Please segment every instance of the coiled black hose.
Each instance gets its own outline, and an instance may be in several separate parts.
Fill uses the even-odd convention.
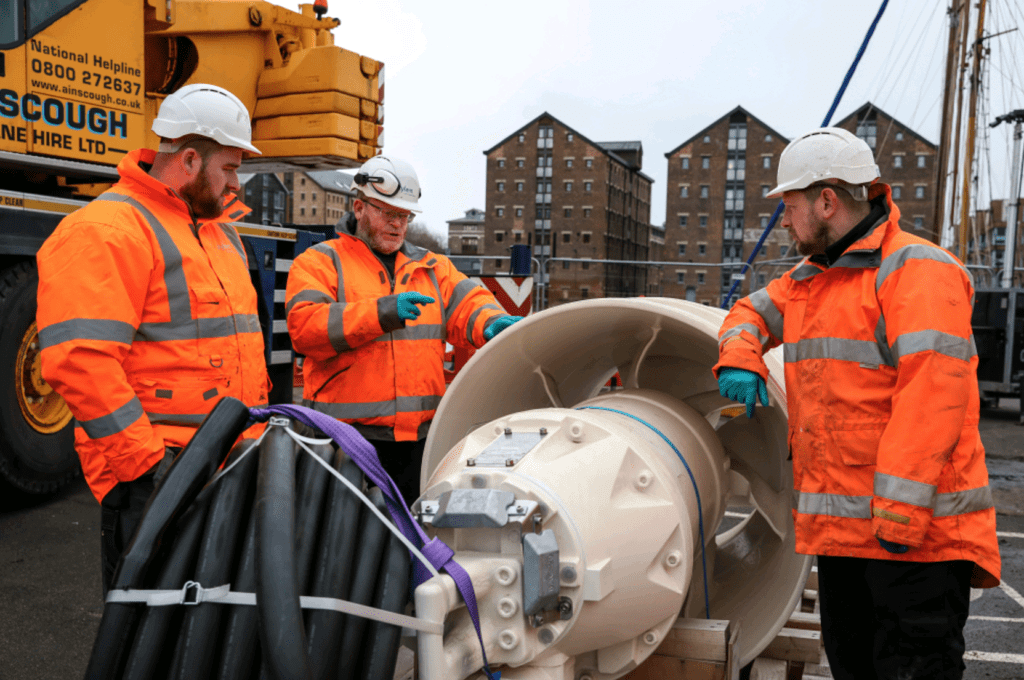
[[[114,590],[142,588],[149,567],[160,546],[166,529],[176,521],[193,501],[224,459],[233,443],[244,430],[249,418],[249,410],[241,401],[226,396],[215,406],[190,441],[171,466],[148,503],[136,533],[126,548],[114,575],[112,586]],[[102,680],[120,678],[126,662],[143,604],[133,603],[108,603],[105,608],[85,676],[89,680]]]
[[[351,591],[348,599],[356,604],[371,605],[373,601],[383,550],[387,543],[387,538],[390,533],[383,523],[372,513],[364,511],[360,528],[359,545],[355,558],[356,562]],[[356,676],[363,650],[363,639],[368,620],[360,617],[348,616],[337,661],[338,673],[336,677],[340,680],[348,680]],[[379,488],[372,487],[366,495],[382,513],[387,513],[383,494]]]
[[[269,431],[261,445],[257,492],[254,510],[256,514],[256,588],[259,631],[264,660],[272,680],[312,680],[305,650],[305,637],[294,551],[294,525],[295,517],[294,490],[296,455],[292,440],[283,429],[274,427]]]
[[[356,495],[295,445],[283,428],[270,428],[261,446],[215,482],[198,491],[212,477],[221,456],[212,454],[210,449],[226,449],[245,425],[243,412],[227,407],[227,419],[211,415],[155,493],[129,549],[135,551],[115,576],[115,587],[179,590],[186,581],[196,581],[206,588],[229,584],[234,593],[256,592],[257,606],[205,602],[194,606],[147,607],[143,604],[108,604],[86,677],[158,680],[208,677],[224,680],[298,680],[342,677],[389,678],[393,674],[401,628],[329,610],[300,610],[299,593],[352,601],[396,612],[403,611],[408,599],[409,557],[405,547],[377,517],[365,510]],[[364,474],[344,453],[329,446],[312,445],[313,451],[359,490],[364,488]],[[385,513],[383,494],[374,487],[367,494],[378,510]],[[228,460],[234,463],[241,448],[235,448]],[[118,630],[124,635],[119,645],[113,636]]]
[[[254,473],[258,463],[258,456],[248,455],[217,482],[218,487],[208,515],[200,549],[192,580],[207,588],[228,584],[238,561],[248,509],[252,506]],[[191,680],[210,677],[220,639],[225,608],[221,605],[204,606],[200,605],[186,608],[169,677],[173,680]]]
[[[362,503],[348,487],[336,480],[332,480],[327,499],[324,528],[314,566],[310,595],[343,599],[349,599],[356,541]],[[334,671],[347,616],[337,612],[321,610],[308,610],[306,614],[307,648],[311,669],[316,680],[326,680]],[[334,467],[359,490],[363,488],[363,472],[340,450],[335,453]]]

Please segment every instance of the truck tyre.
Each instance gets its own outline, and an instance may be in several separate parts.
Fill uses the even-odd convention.
[[[73,422],[72,414],[63,399],[42,379],[40,367],[40,352],[35,318],[38,275],[34,262],[22,262],[0,272],[0,371],[0,487],[7,486],[27,494],[47,494],[55,492],[80,474],[80,465],[74,449]]]

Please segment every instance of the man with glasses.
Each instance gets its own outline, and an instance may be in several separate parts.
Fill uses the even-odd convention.
[[[342,221],[338,238],[311,247],[294,260],[289,274],[286,293],[287,324],[295,351],[304,355],[304,404],[352,425],[375,446],[384,467],[409,503],[419,495],[419,477],[425,439],[436,408],[444,393],[443,358],[446,341],[457,346],[478,348],[520,318],[505,314],[489,291],[465,278],[446,257],[405,242],[408,220],[419,210],[420,184],[412,166],[398,159],[379,156],[366,162],[354,178],[354,188],[362,194]]]
[[[995,530],[995,515],[979,430],[978,358],[971,331],[972,279],[960,261],[944,249],[899,229],[900,213],[866,143],[844,129],[822,127],[793,140],[780,157],[777,186],[767,196],[781,196],[786,208],[782,223],[805,259],[782,277],[736,303],[720,330],[720,362],[714,367],[723,396],[747,404],[747,416],[753,418],[756,400],[768,406],[764,352],[784,343],[790,451],[793,465],[796,552],[817,556],[823,642],[836,680],[872,678],[961,679],[971,589],[998,586],[1001,566]]]

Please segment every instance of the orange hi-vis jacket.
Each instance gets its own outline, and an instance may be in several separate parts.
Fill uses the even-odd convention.
[[[978,358],[970,325],[974,293],[971,277],[961,263],[945,249],[902,231],[889,186],[879,183],[870,188],[869,199],[884,195],[889,214],[826,268],[806,259],[780,278],[735,304],[720,331],[720,360],[713,370],[729,366],[753,371],[768,380],[762,353],[783,344],[789,417],[789,445],[793,463],[796,548],[799,553],[918,562],[969,560],[976,565],[971,583],[977,587],[998,586],[1001,566],[995,530],[995,513],[979,430]],[[879,545],[877,538],[911,547],[905,554],[891,554]]]
[[[232,396],[251,406],[266,405],[269,386],[255,291],[251,283],[244,247],[231,221],[249,212],[235,199],[217,219],[194,224],[186,203],[169,187],[147,174],[139,163],[152,164],[156,152],[142,149],[129,153],[117,167],[122,179],[112,188],[63,220],[37,253],[39,278],[37,319],[43,376],[65,400],[76,418],[75,441],[86,479],[100,501],[118,482],[135,480],[163,458],[166,446],[184,446],[220,397]]]
[[[365,241],[347,233],[306,250],[294,260],[288,278],[286,293],[287,324],[295,351],[303,354],[304,404],[353,425],[368,439],[391,441],[413,441],[424,438],[445,389],[443,358],[446,341],[454,345],[479,348],[485,343],[484,330],[504,313],[490,292],[459,273],[449,259],[405,242],[396,255],[394,279]],[[397,294],[413,290],[433,298],[434,302],[420,307],[420,317],[407,322],[397,317]]]

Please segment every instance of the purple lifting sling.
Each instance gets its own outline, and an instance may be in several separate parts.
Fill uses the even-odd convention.
[[[257,421],[264,422],[276,414],[289,417],[321,431],[335,442],[358,466],[366,475],[369,480],[380,488],[384,495],[389,512],[396,526],[412,544],[417,546],[435,569],[446,572],[454,581],[463,598],[474,625],[481,647],[485,671],[491,680],[500,680],[500,673],[490,672],[482,638],[475,592],[469,574],[453,559],[454,551],[437,538],[429,539],[412,515],[394,482],[381,466],[375,448],[351,426],[332,417],[302,406],[281,404],[263,408],[250,408],[251,417]],[[430,573],[414,556],[412,561],[414,582],[417,587],[430,578]]]

